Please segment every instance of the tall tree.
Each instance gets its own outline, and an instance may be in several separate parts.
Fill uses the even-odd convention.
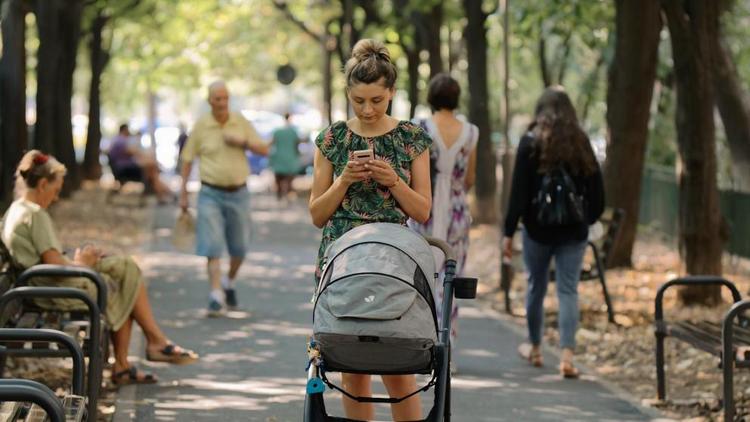
[[[657,64],[659,37],[662,26],[659,5],[651,0],[617,0],[615,4],[616,10],[616,33],[614,58],[609,69],[609,85],[607,93],[607,121],[609,128],[609,141],[604,174],[607,200],[610,206],[625,210],[626,218],[622,225],[619,239],[610,256],[610,266],[630,266],[637,225],[641,190],[641,181],[648,135],[648,124]]]
[[[37,67],[36,71],[37,83],[36,105],[37,109],[33,144],[35,148],[57,155],[55,138],[56,126],[56,106],[57,82],[59,59],[62,49],[59,34],[59,18],[60,0],[51,0],[36,2],[35,12],[40,42],[37,54]]]
[[[73,145],[71,100],[73,91],[73,74],[75,69],[83,8],[83,0],[50,0],[36,2],[36,12],[40,44],[39,45],[37,64],[37,120],[34,133],[34,147],[55,154],[60,161],[68,167],[67,181],[63,189],[63,194],[68,194],[77,188],[80,182],[78,166]]]
[[[441,32],[443,25],[444,15],[443,0],[439,0],[434,2],[427,15],[425,15],[426,37],[427,50],[429,54],[430,78],[443,71],[444,67],[442,51]]]
[[[25,24],[25,17],[28,12],[26,0],[4,0],[0,5],[0,17],[2,24],[2,58],[0,58],[0,158],[0,204],[8,202],[12,197],[15,167],[19,160],[23,151],[28,145],[28,132],[25,118],[26,92],[26,75]]]
[[[477,221],[481,223],[495,223],[498,219],[498,209],[496,171],[496,157],[490,135],[491,129],[489,117],[487,58],[487,30],[486,25],[487,19],[490,14],[484,11],[482,5],[482,0],[462,0],[467,19],[467,23],[464,31],[468,63],[469,105],[469,120],[478,126],[479,132],[479,139],[477,147],[476,190],[477,205],[476,214]]]
[[[332,103],[333,99],[332,82],[333,75],[331,68],[334,52],[339,52],[340,60],[343,56],[339,43],[340,38],[333,35],[332,27],[337,19],[334,17],[328,18],[323,26],[323,30],[319,33],[314,30],[291,11],[287,2],[283,0],[273,0],[274,6],[278,9],[295,25],[304,33],[319,43],[324,58],[322,62],[322,84],[323,103],[325,111],[325,115],[329,124],[332,123]]]
[[[681,255],[689,274],[722,274],[721,259],[723,247],[721,232],[721,217],[717,184],[717,171],[714,117],[715,96],[711,68],[711,48],[714,44],[713,38],[718,37],[718,3],[700,0],[661,0],[669,29],[674,62],[677,102],[676,120],[678,147],[681,164],[679,179],[680,203],[679,210],[679,239]],[[699,303],[714,304],[721,300],[719,287],[691,287],[680,290],[680,297],[685,304]]]
[[[111,17],[107,12],[104,4],[98,4],[90,23],[88,45],[91,76],[89,87],[89,111],[86,144],[82,169],[82,178],[89,180],[96,180],[100,178],[102,173],[99,157],[101,152],[100,145],[102,135],[100,118],[101,114],[101,78],[110,57],[109,49],[104,47],[104,30]]]
[[[745,191],[750,191],[750,102],[744,89],[729,49],[720,31],[719,36],[711,37],[711,44],[712,62],[714,75],[713,79],[717,105],[723,124],[726,137],[731,154],[732,165],[736,188]],[[726,0],[721,0],[722,6],[725,12],[730,12],[732,4]]]

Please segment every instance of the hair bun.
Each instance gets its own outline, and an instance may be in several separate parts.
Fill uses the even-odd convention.
[[[389,51],[382,42],[372,39],[363,39],[356,43],[352,51],[352,57],[361,62],[371,58],[382,60],[389,62],[391,61]]]

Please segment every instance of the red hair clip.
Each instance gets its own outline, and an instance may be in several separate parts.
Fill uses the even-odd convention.
[[[33,162],[36,165],[43,165],[48,162],[49,158],[49,156],[45,154],[41,153],[34,157]]]

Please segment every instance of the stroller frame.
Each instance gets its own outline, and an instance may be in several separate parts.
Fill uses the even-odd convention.
[[[433,378],[429,383],[412,394],[401,398],[361,397],[353,397],[338,387],[344,394],[360,402],[381,403],[390,403],[399,402],[417,393],[428,390],[431,386],[435,387],[434,403],[427,417],[420,421],[427,422],[449,422],[451,414],[450,406],[451,377],[449,367],[451,356],[451,350],[450,337],[451,325],[450,317],[454,298],[455,282],[461,280],[455,277],[457,263],[452,248],[445,242],[437,238],[425,237],[429,245],[440,249],[445,257],[444,262],[445,274],[443,284],[443,302],[434,306],[442,306],[441,319],[438,330],[438,343],[433,346],[433,363],[432,368]],[[331,386],[330,382],[325,378],[325,372],[320,368],[322,360],[312,344],[308,349],[310,360],[307,372],[307,385],[304,406],[304,422],[360,422],[355,420],[342,417],[329,416],[326,412],[323,394],[327,384]]]

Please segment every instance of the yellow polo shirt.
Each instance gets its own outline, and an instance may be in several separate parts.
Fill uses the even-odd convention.
[[[210,113],[198,120],[188,138],[181,154],[182,162],[191,162],[196,158],[200,159],[199,169],[201,180],[218,186],[236,186],[245,183],[250,173],[249,165],[243,148],[228,146],[224,141],[225,134],[246,140],[250,144],[264,144],[250,122],[237,112],[230,112],[228,120],[222,126]]]

